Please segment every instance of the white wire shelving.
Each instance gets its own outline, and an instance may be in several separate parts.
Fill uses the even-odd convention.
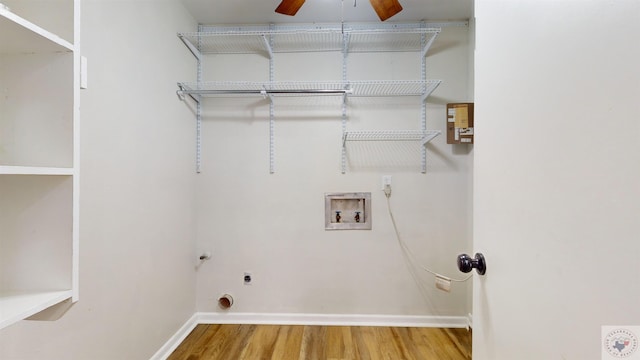
[[[199,32],[179,32],[178,36],[198,59],[203,54],[226,54],[241,53],[266,54],[271,57],[275,53],[302,52],[342,51],[346,48],[347,52],[398,52],[421,51],[425,55],[434,39],[441,30],[437,28],[380,28],[372,29],[329,26],[325,27],[282,27],[272,28],[255,26],[234,29],[226,28],[209,28],[205,31]]]
[[[424,131],[420,130],[362,130],[358,131],[346,131],[343,135],[343,148],[348,141],[420,141],[421,145],[425,145],[437,136],[441,134],[441,130],[428,130]]]
[[[342,96],[342,125],[343,129],[342,148],[342,173],[346,173],[346,143],[350,141],[420,141],[424,146],[441,132],[426,130],[426,99],[440,84],[442,80],[426,80],[425,59],[430,48],[441,29],[423,23],[383,24],[333,24],[212,26],[200,25],[197,32],[178,33],[179,38],[197,59],[200,70],[204,55],[217,54],[255,54],[266,57],[269,61],[270,74],[268,82],[236,81],[204,81],[199,69],[197,82],[179,82],[177,94],[182,99],[188,97],[197,102],[200,109],[200,99],[211,97],[261,97],[270,99],[270,173],[274,172],[274,116],[273,106],[274,98],[283,97],[326,96]],[[346,123],[348,98],[361,97],[395,97],[417,97],[423,108],[419,130],[393,130],[347,131]],[[384,80],[350,81],[347,74],[347,58],[349,53],[370,53],[375,52],[415,52],[421,56],[421,78],[417,80]],[[273,71],[274,53],[324,52],[328,51],[343,52],[343,79],[339,81],[275,81]],[[422,173],[426,172],[426,149],[422,146]],[[200,144],[198,139],[197,154],[197,171],[200,172]],[[198,125],[202,121],[197,115]]]
[[[385,80],[376,80],[372,81],[312,81],[261,82],[241,81],[199,82],[179,82],[177,94],[182,97],[197,95],[205,97],[265,96],[309,96],[332,95],[344,95],[348,97],[379,97],[402,96],[422,96],[424,101],[440,84],[442,80],[407,80],[403,81]]]

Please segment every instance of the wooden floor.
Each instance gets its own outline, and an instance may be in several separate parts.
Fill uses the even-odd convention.
[[[345,359],[432,360],[471,360],[471,333],[464,329],[366,327],[332,326],[290,326],[268,325],[198,325],[168,359],[174,360],[221,359],[228,360],[244,359],[257,360],[267,359],[278,360],[296,359],[313,360]]]

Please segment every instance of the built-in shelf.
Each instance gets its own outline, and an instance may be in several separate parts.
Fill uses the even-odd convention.
[[[79,153],[79,118],[80,50],[79,41],[80,0],[65,0],[47,1],[36,4],[21,0],[0,0],[8,5],[0,7],[0,82],[3,94],[0,101],[0,329],[37,314],[38,320],[54,320],[54,315],[43,310],[67,300],[77,301],[79,296],[78,252],[79,240]]]
[[[72,168],[42,167],[15,166],[14,166],[0,166],[0,175],[74,175],[74,169]]]
[[[73,51],[73,45],[60,37],[36,25],[5,9],[0,8],[0,53],[6,54],[11,53],[37,53],[50,52]]]
[[[29,291],[9,291],[0,293],[0,328],[3,328],[34,315],[47,308],[71,298],[73,294],[73,290],[65,290],[63,291],[45,291],[41,292]]]

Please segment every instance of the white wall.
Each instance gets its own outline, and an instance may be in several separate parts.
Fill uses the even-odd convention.
[[[193,79],[195,62],[174,33],[179,30],[195,29],[196,24],[177,1],[83,1],[82,18],[83,53],[89,60],[89,89],[82,91],[81,115],[82,121],[80,260],[80,300],[59,320],[51,322],[23,321],[0,331],[0,359],[148,359],[195,312],[194,185],[194,160],[193,141],[195,129],[192,113],[175,95],[175,81]]]
[[[401,235],[422,263],[446,275],[460,277],[455,265],[456,254],[469,251],[470,237],[470,147],[446,145],[446,136],[439,136],[428,146],[428,174],[420,174],[420,157],[416,147],[405,144],[371,144],[350,146],[347,174],[340,174],[341,130],[339,105],[322,100],[287,100],[276,103],[276,174],[269,174],[269,141],[268,102],[261,100],[207,100],[203,128],[203,170],[197,180],[197,205],[198,251],[213,251],[213,258],[198,269],[198,311],[219,312],[216,301],[223,292],[233,295],[236,302],[230,312],[344,314],[444,315],[467,316],[469,287],[455,283],[450,295],[434,289],[432,276],[422,276],[423,295],[403,263],[380,186],[381,175],[393,175],[393,194],[391,200]],[[428,57],[428,77],[445,80],[429,100],[428,128],[445,130],[447,102],[469,101],[469,28],[444,28]],[[420,109],[406,99],[353,99],[350,103],[348,128],[353,129],[419,129]],[[372,192],[373,229],[369,231],[324,231],[324,192]],[[419,56],[415,54],[387,54],[350,55],[349,72],[351,79],[420,79]],[[275,80],[339,80],[341,76],[341,54],[276,54]],[[210,57],[205,65],[205,78],[209,80],[268,80],[268,60],[259,56],[227,55]],[[253,273],[253,285],[243,286],[244,271]]]

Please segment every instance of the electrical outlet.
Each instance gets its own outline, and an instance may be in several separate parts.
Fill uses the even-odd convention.
[[[383,175],[382,177],[382,181],[381,190],[384,190],[386,185],[391,186],[392,180],[392,176],[390,175]]]

